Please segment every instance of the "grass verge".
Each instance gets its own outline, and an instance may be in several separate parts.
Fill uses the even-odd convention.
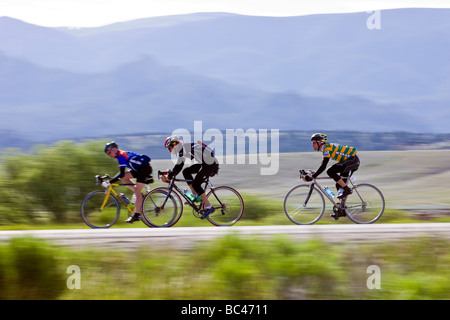
[[[376,243],[332,245],[316,239],[300,242],[293,242],[283,237],[275,237],[271,239],[246,238],[232,234],[210,242],[203,243],[188,250],[179,250],[167,247],[145,248],[135,251],[78,250],[59,247],[32,237],[16,238],[0,246],[0,299],[125,299],[180,300],[225,299],[229,300],[256,299],[450,299],[449,240],[430,238],[419,238],[391,243]],[[78,274],[72,272],[74,266],[80,270]],[[374,265],[379,274],[372,272]],[[72,289],[77,283],[80,289]]]

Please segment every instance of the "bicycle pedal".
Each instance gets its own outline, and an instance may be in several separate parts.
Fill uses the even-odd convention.
[[[193,215],[197,218],[200,218],[200,220],[203,216],[204,215],[198,214]]]

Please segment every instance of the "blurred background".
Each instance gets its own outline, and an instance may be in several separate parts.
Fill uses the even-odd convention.
[[[43,27],[9,17],[0,17],[0,67],[2,86],[0,98],[2,148],[21,146],[61,139],[97,138],[106,136],[139,135],[147,133],[169,133],[178,128],[192,129],[195,120],[202,120],[204,129],[252,128],[259,129],[382,132],[400,131],[435,134],[448,133],[449,78],[447,53],[449,49],[449,9],[398,9],[380,11],[380,29],[368,29],[367,21],[372,15],[366,12],[285,17],[262,17],[223,13],[202,13],[142,19],[89,28]]]
[[[43,26],[0,13],[0,229],[86,228],[79,219],[80,202],[87,193],[95,189],[94,175],[117,172],[117,164],[103,153],[104,142],[115,140],[122,149],[149,154],[155,171],[173,167],[169,155],[162,146],[164,138],[180,127],[192,131],[195,121],[202,121],[203,129],[279,129],[279,169],[273,177],[260,175],[261,164],[223,164],[216,182],[233,186],[241,192],[247,206],[241,225],[290,224],[281,209],[285,194],[298,183],[298,169],[317,169],[322,155],[312,152],[309,136],[316,131],[328,133],[329,141],[355,146],[362,161],[356,179],[377,185],[385,195],[387,208],[379,223],[412,222],[448,222],[450,211],[448,180],[450,176],[450,108],[450,61],[450,9],[404,8],[379,11],[376,22],[380,28],[369,29],[368,22],[375,18],[373,11],[276,17],[217,12],[184,14],[144,18],[91,27]],[[447,241],[440,239],[413,240],[409,243],[383,244],[349,244],[343,248],[318,241],[294,244],[285,239],[265,240],[263,247],[258,246],[259,240],[231,236],[220,240],[214,248],[206,243],[189,251],[161,248],[130,253],[120,251],[113,253],[98,248],[84,251],[56,247],[52,244],[29,238],[12,240],[0,246],[0,298],[33,299],[75,299],[122,298],[126,286],[139,288],[128,298],[169,299],[272,299],[371,298],[394,299],[449,298]],[[366,266],[379,264],[386,273],[384,291],[368,291],[365,285]],[[66,291],[67,265],[80,265],[86,290]],[[134,281],[144,276],[138,266],[151,270],[166,269],[158,280],[145,280],[141,286]],[[188,213],[184,214],[177,226],[207,226]],[[336,223],[325,216],[320,223]],[[130,227],[121,221],[116,227]],[[344,272],[349,267],[354,277]]]

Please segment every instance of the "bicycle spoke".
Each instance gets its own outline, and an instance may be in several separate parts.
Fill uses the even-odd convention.
[[[345,202],[345,207],[347,215],[349,219],[356,223],[372,223],[378,220],[381,216],[384,211],[385,204],[383,195],[376,187],[369,184],[363,184],[355,186],[352,194],[348,196]]]
[[[234,189],[230,187],[222,186],[214,189],[208,193],[207,197],[211,204],[215,209],[215,211],[209,215],[207,219],[214,225],[219,226],[228,226],[232,225],[238,221],[242,217],[244,210],[244,203],[242,198],[238,192]]]
[[[318,221],[322,217],[325,207],[325,201],[321,193],[315,188],[311,189],[309,185],[301,185],[291,189],[285,197],[284,206],[285,213],[287,216],[293,223],[301,225],[306,224],[312,224]]]
[[[120,210],[120,206],[117,199],[111,195],[108,197],[106,205],[101,210],[101,207],[105,199],[105,193],[99,190],[89,193],[85,198],[82,203],[81,210],[81,216],[83,220],[89,227],[94,228],[109,228],[118,221]]]
[[[179,219],[181,215],[181,207],[180,210],[180,214],[178,214],[178,207],[176,202],[173,196],[176,193],[171,193],[168,197],[168,192],[169,192],[167,188],[159,188],[151,190],[144,198],[143,203],[143,215],[145,220],[150,226],[155,227],[169,227],[175,224]]]

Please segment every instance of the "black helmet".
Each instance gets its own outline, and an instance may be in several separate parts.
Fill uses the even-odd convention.
[[[325,142],[326,144],[327,140],[327,135],[322,133],[316,133],[312,135],[310,140],[313,141],[321,142]]]
[[[110,141],[112,142],[109,142],[105,145],[104,150],[105,153],[109,150],[113,148],[118,148],[118,146],[114,141]]]

